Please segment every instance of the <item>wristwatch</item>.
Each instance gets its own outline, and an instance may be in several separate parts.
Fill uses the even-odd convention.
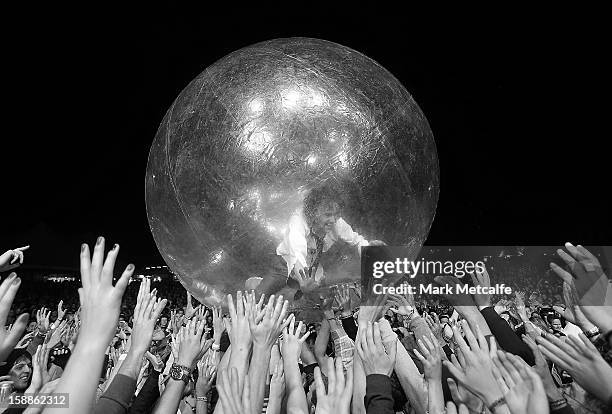
[[[189,381],[191,373],[191,369],[187,367],[174,363],[173,363],[170,370],[170,377],[174,380],[181,381],[181,380],[185,382],[187,384]]]
[[[598,327],[594,327],[587,331],[585,331],[583,332],[586,337],[590,339],[600,334],[600,331]]]

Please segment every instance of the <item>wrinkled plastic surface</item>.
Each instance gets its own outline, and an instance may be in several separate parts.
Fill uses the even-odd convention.
[[[343,219],[368,240],[379,239],[390,245],[412,245],[416,254],[426,238],[434,217],[439,191],[439,170],[434,138],[425,116],[407,91],[395,77],[373,60],[349,48],[327,41],[304,38],[288,38],[264,42],[233,52],[207,68],[182,91],[165,115],[151,147],[146,174],[146,204],[150,227],[159,250],[169,267],[178,275],[183,285],[199,300],[211,305],[224,303],[226,294],[243,288],[247,278],[265,276],[276,257],[276,248],[282,238],[291,214],[300,209],[305,193],[323,183],[337,185]],[[354,249],[337,243],[325,256],[326,284],[359,280],[359,256]]]

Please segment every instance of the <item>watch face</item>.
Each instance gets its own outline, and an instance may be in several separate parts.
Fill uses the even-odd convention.
[[[178,380],[182,380],[184,375],[183,371],[180,367],[174,366],[172,366],[170,371],[170,375],[172,379]]]

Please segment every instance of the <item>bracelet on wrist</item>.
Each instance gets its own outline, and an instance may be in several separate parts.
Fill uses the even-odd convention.
[[[567,401],[565,397],[561,397],[563,398],[557,400],[551,401],[549,401],[549,406],[552,411],[557,410],[562,407],[566,405],[567,405]]]
[[[204,396],[198,397],[197,395],[196,400],[197,401],[207,402],[208,400],[206,396]]]
[[[506,404],[506,401],[504,397],[502,397],[496,400],[491,404],[486,408],[488,408],[490,412],[494,412],[495,409],[500,406]]]

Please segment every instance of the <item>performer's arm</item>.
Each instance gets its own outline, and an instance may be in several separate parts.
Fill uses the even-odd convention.
[[[339,218],[335,224],[335,229],[337,234],[340,239],[351,245],[361,247],[369,245],[369,242],[362,236],[353,230],[351,226],[343,219]]]
[[[288,269],[288,274],[291,274],[294,267],[302,268],[306,267],[307,243],[303,219],[298,216],[293,216],[290,220],[282,242],[277,249],[277,254],[282,256],[285,261],[286,261]]]

